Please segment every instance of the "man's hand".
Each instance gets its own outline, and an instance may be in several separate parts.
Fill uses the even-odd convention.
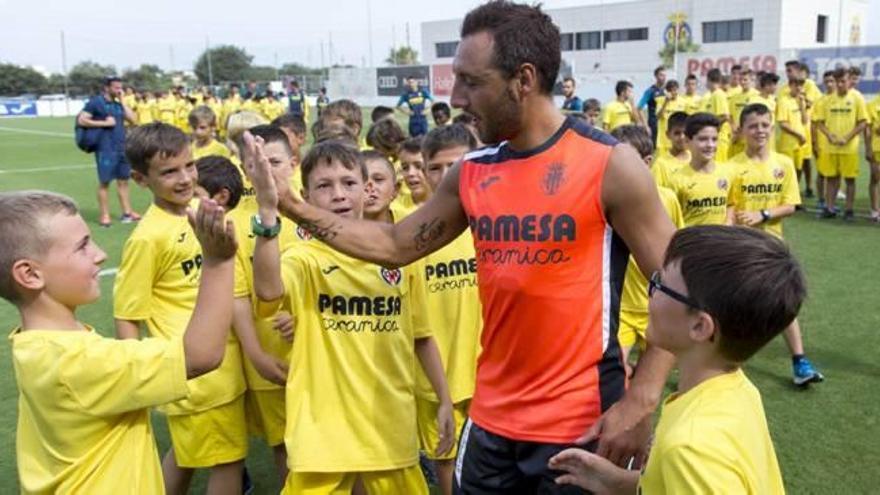
[[[581,449],[569,448],[551,457],[547,465],[550,469],[566,473],[556,478],[555,482],[561,485],[565,484],[574,485],[597,495],[614,494],[624,494],[631,495],[636,491],[638,480],[638,472],[625,470],[616,466],[605,458]]]
[[[246,131],[244,135],[243,165],[247,172],[255,189],[258,206],[261,211],[277,211],[279,198],[296,197],[291,194],[289,182],[291,171],[289,166],[273,167],[264,153],[264,140],[260,137],[254,137],[251,133]]]
[[[441,402],[437,415],[437,422],[439,437],[438,444],[435,453],[438,456],[442,456],[450,452],[453,446],[455,435],[455,425],[453,417],[453,405],[449,402]]]
[[[641,465],[646,458],[648,449],[651,430],[651,417],[653,409],[647,408],[633,400],[625,397],[611,406],[587,432],[574,443],[582,445],[598,439],[597,454],[607,459],[617,466],[626,466],[632,457],[636,457],[636,465]]]
[[[225,219],[224,210],[214,201],[210,199],[201,200],[197,212],[187,209],[187,217],[201,246],[205,262],[227,261],[233,258],[237,250],[238,245],[234,233],[233,221]]]
[[[296,324],[296,317],[284,311],[280,311],[274,316],[273,326],[275,330],[279,332],[282,337],[288,342],[292,342],[294,337],[294,332]]]
[[[254,367],[263,378],[277,385],[285,386],[288,373],[288,365],[283,361],[265,352],[260,352],[252,361]]]
[[[110,128],[115,127],[116,123],[116,119],[112,116],[108,116],[103,122],[105,126],[105,127]]]
[[[737,224],[749,226],[755,226],[763,223],[763,217],[760,212],[744,211],[739,211],[735,213]]]

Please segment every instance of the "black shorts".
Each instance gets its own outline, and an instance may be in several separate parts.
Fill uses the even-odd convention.
[[[454,483],[454,493],[464,495],[501,494],[584,494],[588,492],[571,485],[557,485],[554,480],[563,473],[549,469],[547,465],[550,458],[561,451],[574,445],[540,443],[514,440],[489,432],[468,419],[462,430],[455,464]],[[584,446],[576,446],[591,451],[595,451],[595,444]]]

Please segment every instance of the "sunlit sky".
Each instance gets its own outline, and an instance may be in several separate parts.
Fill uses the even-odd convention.
[[[32,3],[19,0],[0,0],[4,20],[0,35],[0,61],[34,66],[53,72],[62,69],[61,34],[64,30],[68,68],[83,59],[114,65],[119,69],[151,62],[165,68],[188,70],[207,45],[232,44],[244,47],[254,58],[254,64],[271,66],[292,62],[313,66],[334,63],[360,65],[379,65],[386,58],[392,45],[404,45],[407,39],[416,50],[420,49],[420,22],[458,18],[481,1],[477,0],[348,0],[236,2],[224,1],[179,1],[162,0],[121,2],[85,0],[54,0]],[[546,9],[603,3],[599,0],[545,0]],[[868,44],[880,44],[880,22],[870,24]],[[880,0],[871,0],[870,19],[880,19]]]

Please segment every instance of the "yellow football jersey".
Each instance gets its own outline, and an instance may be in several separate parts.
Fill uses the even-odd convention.
[[[756,98],[760,96],[759,91],[753,88],[743,92],[741,87],[739,92],[729,98],[729,108],[731,117],[736,123],[738,127],[740,123],[742,110],[750,104],[756,102]]]
[[[625,277],[620,306],[621,311],[648,314],[648,281],[637,265],[635,259],[630,255]],[[667,214],[678,229],[685,226],[680,206],[674,192],[667,188],[658,186],[658,191],[661,202]]]
[[[703,108],[703,98],[700,94],[688,95],[686,94],[681,97],[685,103],[686,112],[690,115],[700,112]]]
[[[476,262],[474,245],[471,231],[467,230],[452,242],[424,258],[424,268],[420,277],[426,287],[427,305],[424,310],[429,317],[430,326],[440,352],[453,402],[456,403],[473,397],[476,373],[476,363],[480,348],[480,337],[482,326],[482,318],[476,274]],[[417,392],[420,396],[433,401],[438,401],[425,374],[419,367]]]
[[[193,139],[190,145],[193,160],[197,160],[200,158],[207,156],[216,155],[228,158],[232,157],[230,150],[224,145],[218,141],[213,139],[205,146],[198,146],[196,141]]]
[[[784,489],[781,474],[769,432],[759,392],[741,370],[710,378],[683,394],[672,394],[664,402],[647,465],[640,479],[639,494],[730,493],[772,495],[783,495]]]
[[[669,176],[673,174],[681,168],[689,166],[691,158],[689,150],[683,160],[671,155],[668,151],[663,151],[653,162],[650,171],[657,185],[663,187],[668,187]]]
[[[602,120],[603,125],[609,132],[621,126],[633,123],[632,114],[632,108],[629,102],[622,102],[616,99],[604,105]]]
[[[871,123],[871,143],[874,154],[880,153],[880,95],[878,95],[867,104],[868,119]]]
[[[801,205],[801,199],[794,164],[789,157],[775,152],[771,152],[767,161],[761,161],[750,159],[745,153],[741,153],[732,158],[729,163],[734,169],[734,175],[731,204],[736,211],[758,211],[784,205]],[[767,232],[782,238],[782,218],[775,218],[756,226]]]
[[[663,113],[658,115],[657,150],[668,150],[671,146],[667,133],[668,119],[673,113],[680,112],[686,112],[688,103],[680,96],[675,99],[667,102]],[[666,97],[658,97],[657,102],[658,108],[662,107]]]
[[[194,107],[187,98],[179,98],[177,102],[175,117],[175,125],[185,133],[190,134],[192,130],[189,124],[188,116]]]
[[[136,102],[134,109],[138,125],[143,125],[155,122],[156,110],[157,104],[155,98],[150,98]]]
[[[806,138],[806,128],[808,127],[804,122],[806,115],[802,111],[797,99],[787,95],[782,95],[777,100],[775,117],[778,124],[785,123]],[[793,135],[780,129],[777,135],[776,145],[776,149],[782,152],[789,153],[800,148],[802,145]]]
[[[851,91],[844,96],[840,96],[836,93],[825,97],[814,118],[817,122],[823,122],[829,131],[839,137],[844,137],[854,129],[859,123],[868,119],[867,106],[857,93]],[[844,146],[828,143],[827,150],[830,154],[857,154],[861,136],[857,135]]]
[[[179,339],[185,332],[195,306],[200,278],[202,258],[201,248],[185,216],[172,215],[155,205],[150,206],[124,245],[121,262],[114,286],[114,317],[121,320],[144,321],[151,336],[167,340]],[[245,388],[239,343],[231,331],[222,365],[216,370],[189,381],[190,394],[187,398],[159,408],[168,414],[175,415],[204,411],[229,402],[243,393]]]
[[[280,116],[284,114],[286,110],[284,104],[277,100],[273,100],[265,99],[262,100],[261,111],[263,115],[267,120],[271,121]]]
[[[221,115],[219,116],[218,127],[223,133],[225,136],[226,126],[229,116],[241,109],[242,101],[238,95],[233,96],[224,100],[223,99]]]
[[[705,95],[703,102],[703,111],[714,115],[720,119],[725,116],[729,117],[731,114],[726,93],[721,88],[717,88],[713,91]],[[719,130],[718,141],[720,144],[729,143],[731,133],[729,124],[725,121]]]
[[[239,244],[235,259],[235,273],[234,294],[236,298],[246,297],[250,299],[253,307],[257,307],[258,302],[254,288],[253,260],[256,238],[251,229],[251,218],[259,212],[255,202],[250,202],[245,205],[240,204],[227,215],[233,222],[237,239]],[[269,354],[288,363],[292,344],[284,339],[274,328],[273,315],[260,317],[254,310],[256,334],[262,349]],[[282,227],[278,236],[279,248],[283,254],[297,242],[311,239],[311,235],[303,229],[299,228],[288,219],[282,218]],[[244,358],[245,375],[249,390],[273,390],[283,388],[267,380],[260,375],[249,359]]]
[[[288,250],[282,258],[282,277],[285,287],[284,306],[298,318],[286,391],[287,419],[285,440],[291,472],[343,472],[389,470],[410,466],[419,461],[416,419],[414,339],[430,336],[426,320],[424,285],[418,281],[418,264],[400,269],[388,269],[349,257],[320,242],[306,242]]]
[[[684,221],[686,226],[718,224],[727,224],[727,209],[732,193],[733,168],[724,163],[715,163],[712,172],[697,171],[691,166],[683,167],[670,176],[666,186],[675,193],[681,207]]]
[[[156,101],[156,120],[160,122],[172,125],[176,125],[177,100],[171,95],[168,95]]]
[[[17,328],[10,336],[13,366],[19,395],[16,441],[20,488],[22,493],[117,493],[123,479],[135,493],[164,493],[164,484],[148,408],[185,397],[187,393],[186,368],[182,340],[147,339],[142,341],[107,339],[88,327],[81,331],[35,330],[22,331]]]

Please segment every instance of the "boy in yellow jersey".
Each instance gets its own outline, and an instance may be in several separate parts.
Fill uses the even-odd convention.
[[[770,112],[763,104],[753,104],[744,110],[741,124],[747,143],[747,150],[736,157],[731,163],[737,174],[733,185],[733,198],[730,213],[730,222],[763,230],[777,237],[782,237],[782,219],[793,214],[801,201],[794,165],[788,157],[770,150],[768,146],[773,133]],[[798,386],[805,386],[825,380],[823,376],[804,355],[804,348],[799,324],[796,318],[784,332],[784,338],[792,356],[793,382]]]
[[[352,100],[342,99],[329,103],[322,112],[320,121],[326,125],[337,124],[342,124],[349,128],[354,135],[358,140],[358,145],[361,150],[369,148],[361,135],[363,127],[363,115],[360,106]]]
[[[170,92],[162,91],[161,96],[157,97],[156,108],[155,121],[171,125],[175,125],[177,106],[177,100]]]
[[[701,111],[703,104],[701,95],[699,95],[697,90],[698,84],[697,76],[689,73],[685,80],[685,93],[683,96],[686,106],[685,110],[688,115],[692,115]]]
[[[753,103],[761,93],[755,88],[755,75],[751,69],[744,69],[740,75],[740,91],[728,98],[731,116],[731,146],[728,153],[731,157],[743,151],[745,147],[744,141],[739,133],[739,117],[743,109],[749,104]]]
[[[604,131],[609,132],[619,126],[634,123],[641,123],[641,114],[637,111],[633,101],[633,85],[628,81],[622,80],[617,82],[615,88],[616,98],[610,102],[606,104],[603,113],[602,123]]]
[[[114,313],[118,338],[137,339],[144,322],[151,337],[172,341],[179,338],[192,314],[204,256],[184,215],[192,200],[197,177],[187,136],[175,127],[160,122],[135,128],[126,138],[126,155],[132,166],[134,179],[139,185],[149,188],[154,201],[123,247],[122,259],[114,287]],[[189,396],[160,408],[166,415],[172,446],[163,459],[163,473],[167,493],[182,493],[186,491],[195,468],[210,467],[208,493],[225,493],[241,485],[243,461],[247,453],[247,433],[244,414],[245,381],[242,370],[241,353],[237,340],[229,336],[222,365],[216,370],[188,383]]]
[[[284,445],[285,410],[284,387],[287,376],[293,324],[289,314],[282,312],[258,318],[255,309],[257,301],[253,288],[252,258],[255,240],[251,232],[251,221],[257,211],[256,203],[238,204],[243,188],[241,177],[236,167],[227,159],[215,155],[197,161],[200,194],[213,198],[231,210],[228,216],[235,226],[237,237],[241,239],[235,259],[235,280],[233,310],[233,325],[244,355],[244,371],[248,389],[245,398],[248,428],[251,434],[263,439],[272,450],[280,487],[287,475],[287,460]],[[284,138],[278,129],[268,126],[257,126],[251,130],[269,140],[265,148],[267,157],[274,166],[291,167],[291,157]],[[285,220],[285,230],[279,238],[283,251],[299,240],[296,236],[296,226]]]
[[[263,115],[267,120],[271,121],[279,117],[285,113],[285,109],[284,106],[271,91],[267,91],[265,96],[261,102],[261,111]]]
[[[398,196],[400,185],[394,167],[383,154],[375,150],[366,150],[361,153],[367,175],[363,212],[363,217],[368,220],[387,223],[395,223],[405,217],[411,211],[395,206],[394,201]]]
[[[227,126],[229,117],[241,109],[242,104],[242,100],[240,96],[240,87],[235,84],[231,84],[227,92],[227,97],[221,101],[222,110],[219,116],[218,134],[221,139],[227,138]]]
[[[880,95],[877,95],[867,106],[869,120],[871,124],[866,130],[866,157],[870,167],[870,178],[869,189],[871,214],[871,221],[880,222]]]
[[[285,113],[271,121],[271,125],[278,127],[286,134],[297,166],[301,161],[302,149],[306,142],[307,136],[307,132],[306,125],[302,118],[288,113]],[[301,190],[301,178],[299,173],[294,173],[294,183],[300,185],[293,190],[297,191]]]
[[[223,114],[223,107],[222,103],[211,91],[207,91],[204,95],[202,105],[208,106],[214,113],[217,118],[217,128],[219,133],[220,121]]]
[[[689,165],[691,161],[691,154],[688,148],[688,143],[685,132],[688,115],[682,111],[678,111],[669,116],[667,120],[666,138],[670,145],[670,149],[658,153],[653,157],[650,169],[657,185],[665,188],[669,177],[681,168]]]
[[[244,132],[256,126],[269,124],[259,113],[245,110],[240,110],[229,116],[227,123],[227,138],[226,143],[233,155],[229,158],[232,162],[241,172],[244,189],[241,201],[242,205],[255,202],[255,192],[249,178],[242,165],[241,152],[241,148],[243,145],[243,136]]]
[[[192,99],[184,93],[183,88],[181,87],[178,94],[176,117],[176,121],[175,125],[186,134],[190,134],[192,130],[189,124],[189,115],[194,107]]]
[[[785,63],[785,71],[787,80],[798,79],[804,81],[801,93],[805,100],[807,123],[805,129],[806,141],[800,151],[802,161],[801,165],[797,165],[799,172],[805,179],[805,188],[804,197],[811,198],[815,195],[812,186],[812,174],[813,168],[812,164],[814,155],[813,146],[814,139],[813,134],[812,114],[819,99],[823,96],[821,91],[816,84],[810,77],[810,70],[808,65],[797,60],[790,60]],[[780,87],[776,97],[791,96],[789,85],[787,84]]]
[[[670,175],[665,185],[675,193],[681,207],[684,221],[687,226],[727,223],[727,210],[732,193],[731,186],[733,178],[732,169],[725,163],[716,163],[717,146],[720,122],[715,116],[707,113],[698,113],[687,118],[685,132],[691,157],[691,163]]]
[[[395,202],[395,206],[401,209],[409,211],[413,210],[426,201],[432,194],[425,175],[425,164],[422,151],[423,145],[423,137],[409,138],[402,145],[399,155],[400,173],[402,177],[401,191]]]
[[[438,418],[441,442],[433,448],[441,454],[451,450],[453,434],[452,406],[436,344],[424,320],[424,287],[417,280],[416,265],[403,269],[387,269],[345,256],[321,242],[301,243],[279,257],[277,189],[289,187],[288,168],[271,168],[261,148],[260,139],[246,135],[249,158],[246,162],[258,194],[259,213],[253,222],[256,241],[254,260],[255,290],[263,306],[282,305],[298,318],[291,358],[292,367],[287,382],[287,423],[285,436],[290,472],[282,494],[348,493],[359,478],[369,494],[399,493],[426,494],[428,490],[418,464],[415,406],[415,357],[419,358],[441,403]],[[318,207],[351,218],[361,218],[366,174],[357,149],[338,141],[326,141],[313,146],[301,164],[305,200]],[[312,234],[320,239],[324,232],[312,230]]]
[[[768,107],[771,112],[771,116],[775,115],[776,107],[776,94],[780,78],[776,73],[764,72],[758,74],[758,85],[759,95],[749,103],[761,103]]]
[[[847,72],[843,69],[837,69],[834,74],[836,85],[836,93],[825,99],[815,118],[817,122],[817,128],[828,140],[828,157],[820,173],[826,177],[825,197],[826,207],[820,218],[831,218],[836,217],[835,205],[841,177],[846,181],[846,199],[843,220],[854,221],[855,180],[859,173],[859,143],[860,137],[867,123],[867,107],[855,92],[850,91],[847,81]]]
[[[861,69],[857,66],[851,66],[846,70],[847,76],[846,81],[849,87],[849,91],[857,96],[863,103],[867,103],[866,102],[864,95],[857,89],[862,75]]]
[[[667,135],[668,122],[669,118],[673,113],[686,111],[687,103],[679,94],[679,83],[675,80],[669,80],[665,86],[665,96],[657,97],[659,108],[657,112],[658,127],[657,154],[661,154],[670,149],[671,144]]]
[[[645,351],[646,341],[645,337],[648,324],[648,315],[647,280],[631,255],[630,257],[625,276],[620,305],[620,326],[618,332],[618,341],[621,347],[621,357],[628,377],[632,375],[633,370],[629,357],[632,349],[637,343],[641,352]],[[628,125],[616,129],[610,134],[621,142],[627,143],[634,147],[649,168],[652,168],[653,154],[651,139],[644,127]],[[676,196],[670,189],[658,185],[658,191],[661,202],[666,212],[677,228],[685,227],[681,209]],[[677,112],[681,115],[687,116],[682,112]]]
[[[188,213],[204,253],[204,268],[194,311],[177,340],[150,339],[138,342],[104,338],[92,327],[77,320],[76,309],[100,298],[99,270],[107,256],[94,242],[72,199],[46,191],[12,191],[0,195],[0,296],[16,306],[22,320],[10,336],[13,367],[19,395],[16,453],[20,493],[119,493],[123,481],[132,493],[163,493],[162,477],[148,408],[187,397],[187,381],[217,368],[222,358],[231,317],[232,259],[235,249],[235,238],[219,207],[212,202],[204,202],[196,214]]]
[[[482,324],[482,318],[476,276],[476,258],[470,231],[466,230],[455,241],[424,258],[424,271],[419,275],[427,290],[427,312],[430,316],[430,325],[440,351],[454,407],[456,446],[458,442],[458,435],[467,417],[470,400],[473,395]],[[422,146],[428,195],[437,188],[450,168],[466,154],[476,148],[476,139],[462,123],[434,129],[425,136]],[[441,493],[448,495],[452,493],[454,462],[457,451],[455,447],[447,454],[438,455],[434,450],[440,435],[435,421],[441,404],[424,373],[419,372],[417,378],[417,394],[418,428],[421,448],[435,464]]]
[[[156,103],[153,93],[144,90],[139,96],[134,108],[137,118],[137,125],[143,125],[151,123],[155,121]]]
[[[798,78],[788,79],[789,90],[780,94],[777,98],[775,117],[779,130],[776,136],[776,150],[791,159],[797,172],[797,182],[799,185],[805,158],[802,153],[808,137],[806,130],[809,126],[809,120],[806,97],[803,91],[804,81]]]
[[[680,373],[677,391],[665,399],[646,466],[642,472],[619,468],[607,459],[581,449],[568,449],[550,459],[549,466],[564,473],[555,480],[561,484],[573,484],[594,493],[653,494],[725,493],[783,495],[784,487],[759,392],[741,369],[747,360],[791,323],[797,315],[807,294],[803,271],[794,256],[781,240],[750,228],[725,226],[701,226],[682,229],[671,238],[662,269],[651,276],[648,289],[650,317],[649,342],[674,353]]]
[[[825,87],[825,93],[819,98],[815,102],[813,110],[811,114],[811,127],[812,149],[816,164],[816,194],[818,198],[817,203],[820,218],[826,209],[825,200],[825,186],[826,180],[821,171],[828,169],[828,163],[830,159],[829,148],[829,143],[827,137],[818,130],[818,125],[817,116],[822,114],[822,109],[825,103],[836,91],[836,82],[834,78],[834,71],[826,71],[823,75],[823,84]]]
[[[231,153],[227,147],[215,139],[216,123],[216,115],[208,106],[202,105],[193,109],[188,117],[189,125],[192,129],[192,134],[191,151],[193,160],[197,160],[205,156],[215,155],[227,158],[231,157]]]
[[[734,96],[735,96],[743,91],[742,84],[742,75],[744,70],[741,64],[736,64],[730,67],[729,82],[729,86],[726,90],[729,99]]]
[[[728,157],[731,136],[730,123],[730,112],[727,97],[723,90],[720,87],[722,75],[720,69],[714,68],[707,72],[707,93],[703,100],[703,107],[702,111],[715,116],[718,120],[720,124],[717,135],[716,153],[715,159],[719,161],[725,161]]]

